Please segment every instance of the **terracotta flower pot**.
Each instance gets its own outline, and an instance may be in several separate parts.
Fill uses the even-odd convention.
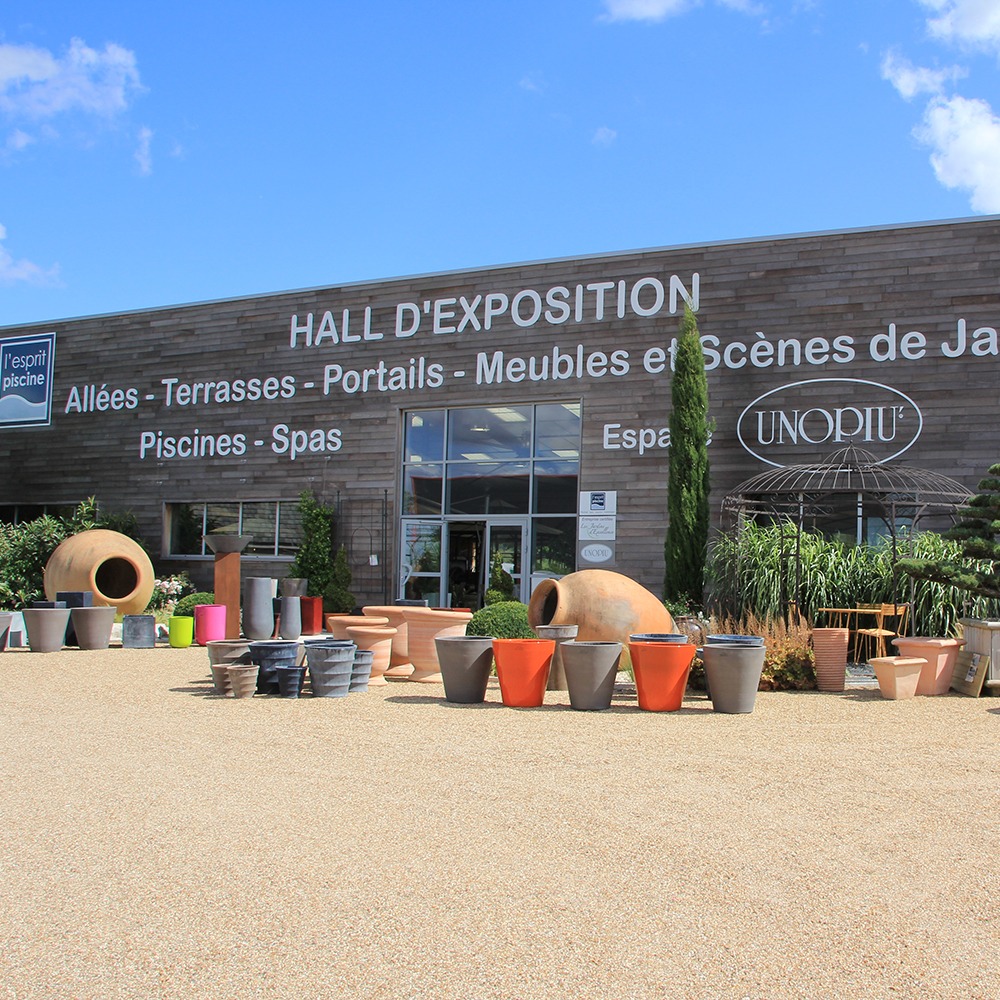
[[[492,644],[503,704],[512,707],[537,707],[543,704],[547,681],[555,646],[554,640],[542,639],[515,639],[493,638]]]
[[[916,695],[943,695],[949,691],[959,650],[965,643],[964,639],[921,637],[897,637],[891,641],[901,656],[923,658],[927,664],[921,673],[916,690]]]
[[[390,657],[390,664],[385,673],[385,677],[404,678],[413,674],[414,668],[409,656],[408,643],[409,630],[403,605],[388,605],[386,606],[363,606],[363,612],[366,617],[385,619],[385,624],[396,629],[396,635],[393,639]]]
[[[845,690],[847,660],[850,631],[845,628],[813,628],[812,633],[812,642],[815,659],[815,671],[818,691],[841,692]]]
[[[556,643],[556,649],[550,670],[547,686],[547,690],[568,691],[568,685],[564,665],[561,643],[578,638],[579,625],[575,624],[566,625],[541,625],[533,626],[533,630],[538,638],[553,639]]]
[[[330,614],[325,616],[327,630],[334,638],[343,640],[350,638],[347,632],[348,628],[353,626],[374,627],[385,627],[389,625],[389,620],[384,616]]]
[[[442,679],[435,641],[437,637],[464,635],[467,626],[472,617],[472,612],[418,607],[405,607],[404,612],[408,627],[408,653],[414,669],[408,680],[421,683],[441,683]]]
[[[763,645],[755,646],[718,643],[709,643],[702,649],[707,680],[714,711],[727,714],[747,714],[753,711],[767,648]]]
[[[556,645],[564,667],[571,708],[581,711],[598,711],[610,708],[623,645],[619,642],[589,641],[564,641]]]
[[[892,657],[878,657],[871,659],[870,663],[874,670],[882,698],[890,700],[899,700],[910,699],[915,696],[922,671],[927,667],[927,661],[919,657],[896,656]]]
[[[79,648],[92,650],[109,648],[112,628],[117,612],[114,606],[92,606],[71,608],[71,622]]]
[[[446,701],[464,704],[483,703],[493,663],[493,640],[489,637],[459,635],[461,636],[436,636],[435,641]]]
[[[691,667],[696,653],[696,647],[691,642],[661,641],[630,641],[628,646],[636,682],[638,705],[642,710],[663,712],[677,711],[681,708]]]
[[[628,577],[606,570],[582,570],[558,579],[543,580],[533,589],[528,608],[528,618],[530,626],[575,624],[579,625],[577,637],[580,641],[618,641],[626,644],[631,633],[654,632],[666,633],[674,631],[672,617],[658,597]]]
[[[369,681],[369,686],[383,686],[387,684],[384,674],[390,663],[391,646],[396,630],[387,626],[361,625],[347,626],[347,637],[353,640],[359,650],[373,650],[373,657]]]

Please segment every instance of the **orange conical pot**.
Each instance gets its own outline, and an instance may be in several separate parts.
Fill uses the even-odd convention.
[[[537,707],[543,704],[550,667],[555,650],[555,641],[549,639],[493,638],[493,651],[503,704],[510,707]]]
[[[696,646],[686,643],[637,641],[628,643],[637,690],[637,700],[640,708],[648,711],[661,712],[677,711],[681,708],[691,667],[696,653]]]
[[[528,618],[530,626],[578,624],[577,640],[582,641],[618,641],[626,646],[632,633],[669,633],[675,631],[672,617],[658,597],[628,577],[606,570],[582,570],[558,579],[543,580],[533,589],[528,608]]]
[[[139,544],[124,534],[106,529],[91,529],[66,538],[51,554],[44,571],[44,588],[48,600],[55,600],[57,592],[90,591],[94,593],[94,605],[114,605],[120,614],[139,614],[145,610],[153,593],[155,576],[149,557]]]

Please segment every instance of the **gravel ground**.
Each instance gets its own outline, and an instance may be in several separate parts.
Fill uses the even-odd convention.
[[[625,690],[607,714],[575,713],[563,692],[549,692],[544,709],[504,709],[493,685],[483,706],[450,706],[441,687],[402,682],[344,699],[221,699],[213,696],[204,650],[10,651],[0,661],[0,997],[11,998],[538,998],[1000,998],[998,846],[1000,700],[955,695],[889,703],[871,688],[853,687],[842,694],[761,693],[750,716],[717,716],[704,696],[691,696],[678,714],[644,714]]]

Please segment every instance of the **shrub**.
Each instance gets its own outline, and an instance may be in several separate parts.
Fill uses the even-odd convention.
[[[302,542],[289,569],[289,576],[309,579],[309,593],[325,596],[331,584],[334,569],[333,546],[333,536],[336,512],[334,508],[320,502],[309,489],[300,493],[298,509],[301,519]]]
[[[466,635],[487,636],[497,638],[535,638],[535,634],[528,623],[528,607],[520,601],[502,601],[483,607],[474,613],[466,629]]]
[[[180,599],[194,591],[194,586],[187,574],[183,572],[174,576],[155,579],[153,592],[146,610],[154,612],[162,612],[167,615],[175,613],[176,604]]]
[[[765,657],[759,690],[806,690],[816,688],[814,658],[811,646],[811,629],[801,616],[793,615],[787,624],[781,617],[759,617],[751,613],[740,620],[725,618],[717,622],[713,619],[712,626],[713,632],[762,636],[765,641]]]
[[[177,601],[172,614],[179,616],[193,616],[195,606],[202,604],[215,604],[214,593],[204,592],[197,592],[183,597]]]
[[[323,593],[323,605],[325,613],[349,613],[354,610],[356,603],[355,595],[349,590],[352,577],[345,546],[341,545],[336,555],[328,583]]]

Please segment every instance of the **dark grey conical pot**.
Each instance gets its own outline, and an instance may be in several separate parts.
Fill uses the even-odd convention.
[[[62,649],[71,612],[69,608],[27,608],[22,611],[29,646],[32,652],[52,652]]]
[[[480,703],[484,702],[493,660],[492,637],[470,636],[435,636],[435,644],[447,701],[464,704]]]
[[[117,612],[116,606],[103,606],[77,607],[71,608],[71,621],[77,644],[80,649],[90,650],[105,649],[109,647],[112,628]]]
[[[567,680],[561,653],[561,646],[564,641],[575,639],[578,633],[579,626],[575,624],[545,625],[540,624],[532,627],[537,637],[556,641],[556,650],[553,656],[546,688],[548,690],[568,691]]]
[[[746,714],[753,711],[766,651],[765,646],[731,645],[720,643],[708,643],[703,650],[703,658],[707,681],[714,711],[729,714]]]
[[[565,641],[558,644],[564,666],[571,708],[582,711],[600,711],[610,708],[623,644],[615,641]]]

